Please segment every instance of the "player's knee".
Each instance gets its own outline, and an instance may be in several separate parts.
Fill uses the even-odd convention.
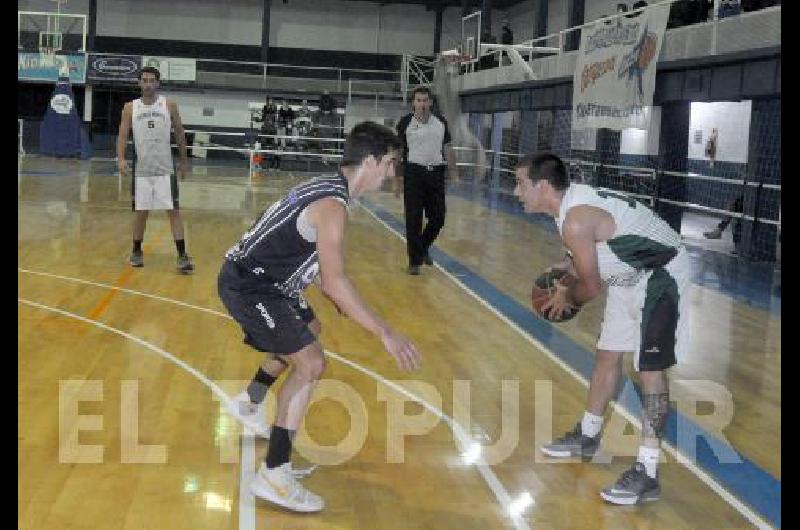
[[[320,379],[325,370],[327,362],[321,350],[318,355],[307,355],[299,358],[295,364],[295,369],[304,380],[313,381]]]
[[[621,366],[622,358],[622,353],[613,351],[602,350],[598,350],[596,354],[595,365],[597,369],[616,369]]]
[[[664,370],[653,370],[649,371],[640,371],[639,376],[643,388],[646,393],[655,393],[668,392],[668,387],[666,373]]]
[[[321,333],[321,322],[317,319],[316,319],[311,322],[308,326],[310,330],[314,335],[318,337]]]

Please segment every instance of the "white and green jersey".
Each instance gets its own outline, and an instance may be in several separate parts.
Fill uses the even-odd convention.
[[[612,217],[616,226],[615,232],[611,238],[596,243],[599,272],[602,279],[610,285],[630,285],[637,282],[646,271],[665,266],[677,255],[682,246],[680,235],[646,205],[631,198],[620,192],[598,190],[584,184],[569,184],[562,201],[556,222],[561,235],[564,220],[571,207],[582,205],[592,206],[607,211]]]

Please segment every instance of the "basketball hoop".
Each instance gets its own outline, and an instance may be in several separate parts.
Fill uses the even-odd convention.
[[[466,54],[455,54],[451,55],[443,55],[443,59],[449,64],[459,64],[469,60],[470,56]]]
[[[48,16],[46,22],[46,31],[40,31],[39,40],[40,38],[40,51],[53,60],[56,52],[62,50],[63,35],[60,31],[61,6],[67,2],[67,0],[48,0],[56,4],[55,16]]]
[[[48,0],[56,4],[57,13],[60,14],[61,6],[62,4],[66,4],[68,0]]]
[[[449,69],[456,68],[456,69],[462,64],[469,61],[472,58],[468,55],[455,50],[448,53],[442,53],[440,56],[441,59]]]
[[[22,51],[36,49],[44,56],[50,56],[66,50],[72,52],[85,52],[87,39],[88,15],[82,14],[69,13],[65,8],[69,0],[48,0],[43,7],[43,11],[18,11],[18,46]],[[32,37],[38,38],[38,42]]]
[[[470,58],[469,54],[464,54],[457,50],[451,50],[453,51],[443,52],[439,58],[444,67],[444,71],[448,73],[448,75],[458,75],[461,69],[461,65],[469,62]]]

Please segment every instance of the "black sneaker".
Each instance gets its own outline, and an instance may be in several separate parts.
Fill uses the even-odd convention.
[[[640,462],[635,462],[632,467],[625,471],[613,485],[605,489],[600,492],[601,497],[608,502],[619,505],[630,505],[650,501],[654,501],[660,499],[660,486],[658,480],[650,477],[647,475],[644,464]]]
[[[177,260],[176,265],[180,273],[185,274],[191,274],[194,270],[194,266],[189,256],[185,254],[177,256]]]
[[[542,446],[540,449],[545,455],[556,458],[566,458],[579,456],[585,459],[591,459],[598,449],[600,442],[600,435],[593,437],[589,437],[582,434],[581,426],[581,422],[578,422],[573,430],[566,433],[561,437],[548,444]]]
[[[427,252],[425,254],[423,257],[423,263],[426,265],[431,266],[433,265],[433,261]]]
[[[407,271],[409,275],[420,275],[420,266],[418,265],[411,265],[408,267],[408,271]]]
[[[143,251],[132,251],[129,258],[129,264],[133,267],[143,267],[144,263],[143,258]]]

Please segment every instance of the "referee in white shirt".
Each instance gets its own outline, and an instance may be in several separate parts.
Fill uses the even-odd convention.
[[[404,203],[409,264],[408,273],[412,275],[419,275],[421,263],[432,264],[428,251],[444,224],[445,216],[445,168],[449,164],[451,176],[456,177],[455,157],[450,145],[451,138],[446,121],[443,117],[431,113],[431,91],[426,87],[417,87],[412,91],[411,98],[413,112],[405,116],[398,122],[397,129],[398,135],[403,144],[404,178]],[[427,223],[423,230],[423,213],[427,219]],[[444,159],[445,149],[447,153],[447,164]]]

